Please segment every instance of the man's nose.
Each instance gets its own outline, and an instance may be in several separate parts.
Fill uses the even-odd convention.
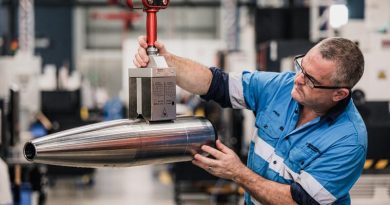
[[[296,83],[300,85],[304,85],[305,84],[304,75],[302,72],[298,72],[296,75],[295,80]]]

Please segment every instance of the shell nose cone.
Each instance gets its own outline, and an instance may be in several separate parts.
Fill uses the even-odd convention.
[[[34,144],[30,142],[29,142],[25,144],[24,149],[24,155],[27,160],[31,161],[35,158],[36,154],[36,150]]]

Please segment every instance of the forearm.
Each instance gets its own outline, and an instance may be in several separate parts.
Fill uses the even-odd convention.
[[[211,83],[212,78],[212,74],[210,70],[205,66],[189,59],[184,58],[171,54],[165,56],[168,64],[168,65],[175,68],[176,72],[177,85],[186,90],[194,94],[203,95],[207,93]]]
[[[258,201],[264,204],[297,204],[292,198],[290,190],[290,185],[287,185],[268,180],[260,176],[249,169],[249,168],[245,167],[237,176],[233,178],[236,183],[244,188],[253,197]]]

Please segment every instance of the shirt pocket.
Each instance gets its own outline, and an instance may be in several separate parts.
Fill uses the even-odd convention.
[[[321,153],[321,151],[315,146],[311,143],[307,143],[301,146],[295,147],[289,152],[289,156],[288,159],[290,163],[293,167],[293,169],[298,171],[302,170],[308,166],[314,159],[318,158]]]
[[[279,128],[281,124],[279,119],[275,117],[270,117],[273,116],[269,113],[267,112],[263,112],[259,115],[257,123],[258,131],[258,135],[266,142],[274,147],[279,139],[283,131]]]

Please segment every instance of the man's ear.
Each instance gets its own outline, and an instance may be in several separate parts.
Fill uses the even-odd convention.
[[[347,98],[350,92],[350,90],[345,88],[339,88],[341,89],[336,89],[338,90],[334,91],[333,96],[333,101],[337,102],[342,100],[346,98],[346,96]]]

